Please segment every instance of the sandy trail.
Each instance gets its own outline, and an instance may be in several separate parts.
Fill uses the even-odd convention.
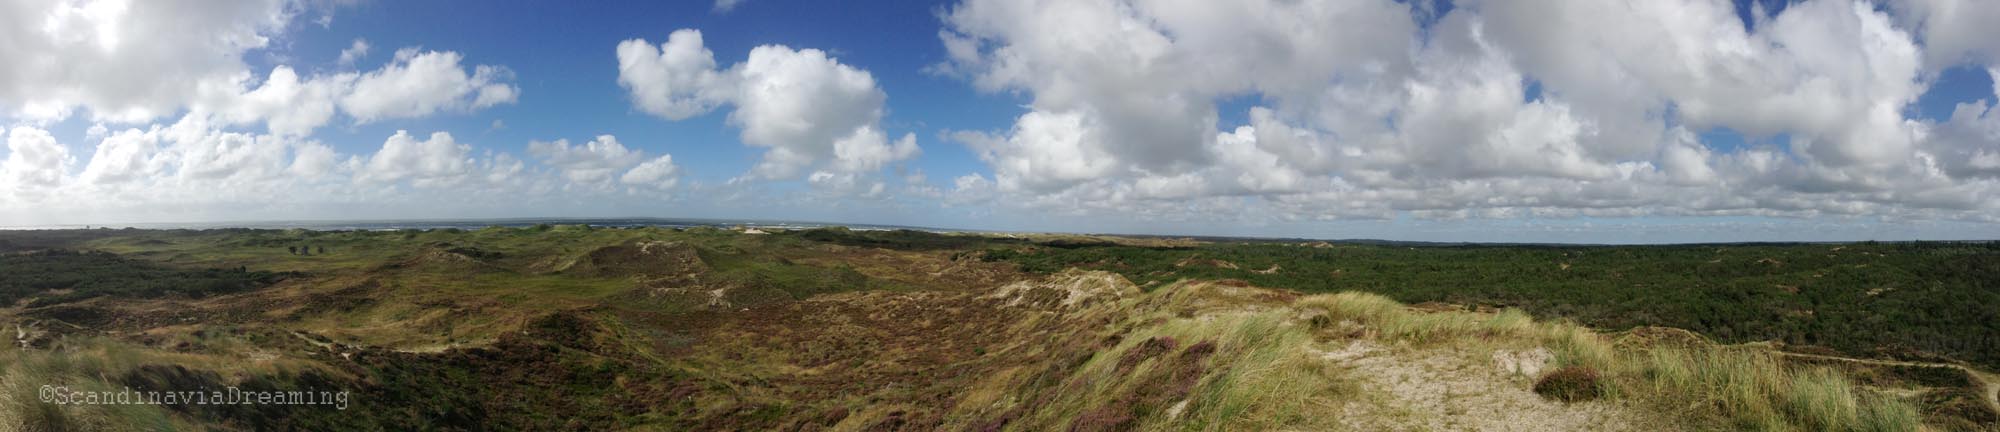
[[[1547,400],[1531,391],[1531,375],[1522,375],[1543,368],[1552,357],[1539,355],[1547,350],[1491,351],[1450,347],[1420,348],[1384,346],[1373,341],[1357,340],[1340,349],[1324,353],[1323,358],[1347,368],[1360,380],[1365,393],[1378,396],[1370,403],[1351,404],[1341,409],[1344,425],[1357,430],[1593,431],[1615,431],[1662,430],[1674,428],[1631,408],[1612,401],[1564,403]]]

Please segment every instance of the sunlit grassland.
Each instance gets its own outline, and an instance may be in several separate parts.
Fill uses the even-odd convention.
[[[1836,370],[1821,366],[1792,365],[1781,361],[1779,354],[1762,347],[1701,344],[1614,347],[1611,338],[1574,324],[1559,322],[1536,322],[1513,309],[1492,315],[1463,312],[1417,313],[1379,295],[1348,292],[1300,299],[1299,306],[1326,310],[1328,319],[1358,321],[1378,330],[1384,339],[1414,343],[1480,343],[1484,341],[1536,341],[1556,353],[1556,366],[1582,366],[1604,372],[1608,378],[1600,384],[1609,397],[1633,401],[1704,428],[1787,431],[1804,430],[1905,431],[1922,427],[1922,417],[1911,403],[1861,388]]]
[[[1787,362],[1766,347],[1704,344],[1618,345],[1613,337],[1566,321],[1539,321],[1516,309],[1484,314],[1464,311],[1420,312],[1380,295],[1352,292],[1308,296],[1283,304],[1228,295],[1230,288],[1204,283],[1176,283],[1115,304],[1123,326],[1134,327],[1119,343],[1098,352],[1055,380],[1017,372],[993,378],[1017,389],[1039,390],[1053,397],[1007,428],[1011,430],[1041,430],[1116,421],[1125,415],[1142,430],[1336,430],[1348,428],[1337,415],[1349,404],[1392,404],[1359,383],[1356,376],[1322,350],[1353,338],[1370,340],[1402,355],[1439,355],[1439,351],[1479,353],[1545,347],[1555,355],[1545,371],[1572,365],[1602,371],[1601,394],[1609,403],[1643,412],[1665,429],[1799,431],[1815,430],[1908,431],[1924,429],[1924,420],[1912,402],[1855,383],[1836,369]],[[1198,343],[1211,345],[1214,352],[1192,369],[1185,356]],[[1464,367],[1484,367],[1484,355],[1466,355]],[[986,403],[1008,400],[996,394],[973,398]],[[986,392],[1008,386],[989,383],[978,386]]]

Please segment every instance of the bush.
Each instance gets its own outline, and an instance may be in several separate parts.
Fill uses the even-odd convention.
[[[1541,377],[1534,386],[1534,391],[1546,398],[1568,402],[1592,400],[1600,396],[1600,375],[1596,369],[1580,366],[1569,366],[1554,371]]]
[[[11,305],[22,299],[35,298],[28,307],[39,307],[71,302],[102,296],[123,296],[147,298],[182,296],[197,298],[261,288],[298,274],[230,269],[193,269],[168,267],[103,252],[81,252],[62,250],[51,250],[24,254],[0,255],[0,305]]]

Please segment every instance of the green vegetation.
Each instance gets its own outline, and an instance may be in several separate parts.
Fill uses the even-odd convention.
[[[285,274],[260,271],[252,272],[241,268],[192,270],[167,268],[102,252],[78,252],[62,250],[45,251],[0,255],[0,305],[10,305],[23,299],[33,298],[28,307],[45,306],[104,296],[117,296],[139,298],[154,298],[173,295],[197,298],[252,289],[268,285],[289,276]]]
[[[785,300],[800,300],[821,294],[872,289],[891,289],[899,286],[893,282],[871,279],[847,265],[838,265],[828,268],[802,265],[786,260],[740,254],[733,255],[719,252],[702,253],[703,261],[712,267],[712,280],[718,283],[754,289],[759,291],[783,293]]]
[[[1838,357],[1826,349],[1743,342],[1769,339],[1916,358],[1918,349],[1969,360],[1980,353],[1936,348],[1952,336],[1971,349],[1992,336],[1994,250],[1982,244],[1902,244],[1621,247],[1428,247],[1227,243],[1048,235],[998,237],[836,229],[744,233],[715,229],[549,227],[329,232],[294,230],[0,232],[17,251],[0,255],[0,326],[12,343],[0,348],[0,429],[53,430],[1396,430],[1433,429],[1844,430],[1991,429],[1997,420],[1986,372],[1935,361],[1901,362]],[[60,406],[32,402],[43,382],[94,390],[236,386],[245,390],[339,389],[352,392],[349,410],[272,406]],[[1707,335],[1649,325],[1708,329]]]
[[[2000,306],[2000,250],[2000,243],[1947,243],[1641,246],[1405,246],[1337,244],[1220,243],[1191,248],[1153,248],[1126,246],[996,248],[986,251],[985,260],[1014,263],[1030,272],[1049,273],[1073,267],[1115,271],[1147,287],[1179,280],[1239,279],[1260,286],[1315,292],[1360,291],[1378,293],[1406,303],[1439,302],[1521,308],[1536,315],[1573,318],[1585,324],[1610,330],[1657,325],[1693,330],[1727,342],[1774,340],[1792,344],[1830,347],[1849,354],[1921,358],[1937,355],[2000,368]]]

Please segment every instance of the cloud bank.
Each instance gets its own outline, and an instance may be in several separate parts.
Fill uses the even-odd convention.
[[[958,181],[959,200],[1075,213],[1227,218],[1242,207],[1288,219],[1634,216],[1833,216],[1991,221],[2000,211],[1993,168],[2000,151],[1993,115],[1984,103],[1961,105],[1948,122],[1909,118],[1908,109],[1947,66],[1992,67],[2000,42],[1975,30],[1999,9],[1987,2],[1909,0],[1886,6],[1842,0],[1808,0],[1745,23],[1728,1],[1462,1],[1441,16],[1394,1],[1056,1],[966,0],[947,9],[939,37],[951,58],[932,68],[989,92],[1023,93],[1031,102],[1009,130],[952,132],[990,166],[992,178],[977,173]],[[1224,100],[1255,100],[1237,125],[1218,121]],[[1704,138],[1721,129],[1749,137],[1753,145],[1728,147]]]
[[[1948,71],[1979,71],[2000,80],[2000,40],[1985,30],[2000,19],[2000,3],[1974,0],[1805,0],[1744,16],[1727,0],[1461,0],[1456,2],[1372,0],[960,0],[938,9],[937,59],[924,73],[1022,106],[992,130],[940,130],[889,111],[890,96],[874,71],[819,49],[767,44],[718,58],[698,29],[675,30],[661,43],[635,38],[597,49],[617,62],[618,105],[660,123],[720,115],[735,143],[620,143],[617,130],[540,131],[528,142],[496,143],[476,131],[408,129],[360,143],[323,143],[328,126],[393,125],[526,103],[514,70],[456,50],[378,47],[356,37],[317,68],[284,63],[252,69],[244,58],[283,47],[306,4],[280,0],[213,3],[99,1],[15,1],[0,6],[0,136],[0,215],[61,219],[57,214],[196,215],[254,208],[280,215],[386,203],[507,202],[527,213],[531,203],[603,198],[640,201],[757,199],[757,187],[797,188],[788,198],[810,205],[919,209],[977,218],[999,215],[1186,227],[1208,222],[1502,221],[1680,218],[1969,223],[1992,228],[2000,204],[2000,87],[1927,118],[1914,109]],[[669,145],[740,145],[756,153],[742,172],[710,173],[703,154],[668,154]],[[927,163],[918,134],[963,147],[977,161],[969,168]],[[96,125],[83,140],[59,140],[51,127],[72,118]],[[728,178],[708,184],[683,179],[699,174]],[[717,1],[711,11],[726,13],[741,1]]]

